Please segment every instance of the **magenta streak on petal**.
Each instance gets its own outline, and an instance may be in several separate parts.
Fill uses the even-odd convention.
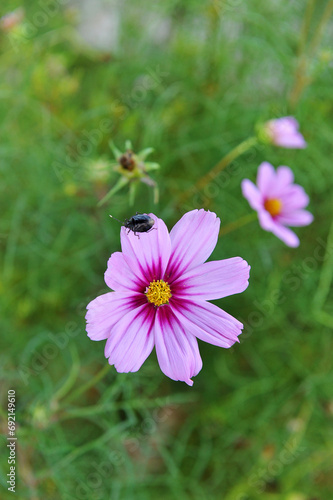
[[[199,245],[196,244],[196,253],[200,253],[200,250],[207,244],[204,238],[200,237],[200,235],[203,231],[205,224],[205,214],[204,214],[200,221],[198,226],[195,231],[200,239]],[[191,265],[191,261],[186,264],[185,265],[184,260],[181,256],[177,261],[176,259],[172,269],[173,281],[176,279],[175,276],[179,268],[183,263],[182,273],[184,273],[187,268]],[[185,254],[184,248],[188,246],[188,241],[185,232],[183,241],[178,242],[177,248],[178,252]],[[197,243],[198,239],[199,238],[195,238]]]
[[[194,210],[184,215],[173,228],[170,234],[172,246],[172,251],[168,267],[165,274],[165,278],[170,284],[181,275],[186,270],[204,262],[209,257],[216,245],[220,226],[220,221],[213,212],[205,212],[202,208],[201,210]]]
[[[162,279],[165,270],[168,263],[171,251],[171,243],[169,234],[166,226],[164,222],[153,214],[148,214],[156,221],[152,229],[146,233],[140,233],[136,236],[133,232],[127,233],[124,227],[121,230],[121,239],[123,255],[129,267],[138,270],[136,274],[140,274],[141,278],[147,285],[154,280]]]
[[[100,340],[107,339],[113,326],[128,312],[139,306],[146,300],[144,295],[131,292],[110,292],[99,296],[89,303],[87,307],[86,319],[87,323],[86,329],[89,337],[93,340]]]
[[[116,252],[111,255],[107,265],[107,269],[104,276],[106,284],[112,289],[116,291],[135,291],[139,292],[143,290],[148,284],[142,280],[140,271],[135,274],[134,266],[129,267],[121,252]]]
[[[146,282],[148,286],[150,280],[150,271],[147,266],[143,265],[140,258],[138,259],[133,249],[129,239],[130,235],[125,229],[126,228],[121,228],[122,255],[123,255],[125,260],[130,268],[136,268],[140,274],[141,281]]]
[[[229,259],[207,262],[196,267],[188,271],[175,281],[172,286],[172,293],[174,297],[194,298],[204,300],[213,300],[242,292],[247,288],[249,276],[250,267],[247,262],[239,257],[235,257]]]
[[[115,325],[107,342],[105,348],[105,356],[109,359],[109,363],[114,365],[118,372],[133,372],[138,370],[152,351],[154,344],[154,337],[152,331],[155,315],[155,311],[146,304],[129,312]]]
[[[196,338],[191,333],[186,331],[169,306],[162,307],[157,310],[154,330],[155,332],[155,346],[159,364],[162,371],[168,376],[174,380],[180,380],[185,382],[189,385],[193,385],[191,377],[196,375],[202,369],[202,361],[200,355]]]
[[[215,305],[208,302],[197,300],[182,300],[178,302],[174,301],[170,304],[179,319],[187,330],[198,338],[208,343],[222,347],[228,348],[238,340],[237,336],[241,334],[243,326],[239,321]]]

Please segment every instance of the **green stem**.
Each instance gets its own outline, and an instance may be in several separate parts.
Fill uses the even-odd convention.
[[[294,108],[299,100],[303,91],[311,82],[311,78],[307,76],[308,68],[310,60],[310,57],[314,57],[320,43],[325,27],[333,12],[333,0],[330,0],[325,7],[322,17],[317,27],[308,51],[309,55],[306,54],[306,41],[310,26],[310,22],[312,18],[315,4],[314,0],[309,0],[306,10],[301,31],[301,35],[299,44],[298,57],[299,57],[295,73],[294,85],[290,94],[290,105]]]
[[[78,353],[76,349],[72,347],[71,350],[72,360],[72,364],[71,369],[69,375],[64,383],[57,391],[54,395],[53,398],[54,401],[58,401],[64,397],[69,391],[72,387],[77,379],[79,373],[80,367],[80,363]]]
[[[220,237],[248,224],[249,223],[257,219],[257,215],[256,211],[246,215],[228,224],[227,224],[220,229],[219,236]]]
[[[323,264],[320,275],[317,290],[314,296],[313,301],[314,309],[319,311],[323,308],[328,296],[331,289],[333,278],[333,224],[332,222],[327,240],[327,241],[324,259]]]
[[[311,42],[309,51],[311,56],[314,56],[320,44],[324,31],[325,28],[333,12],[333,0],[330,0],[327,4],[321,19],[318,25],[315,33]]]
[[[123,187],[128,184],[129,180],[128,179],[124,177],[120,177],[119,179],[113,188],[98,202],[97,206],[99,207],[105,203],[109,199],[117,192]]]
[[[195,185],[186,191],[180,199],[180,203],[186,201],[190,195],[202,189],[214,179],[233,161],[252,147],[257,144],[257,137],[251,137],[238,145],[233,149],[226,155],[205,175],[198,180]]]
[[[303,21],[301,29],[301,35],[299,40],[298,53],[298,57],[302,56],[305,52],[306,48],[306,44],[310,27],[311,19],[313,18],[313,14],[315,5],[315,0],[309,0],[307,4]]]
[[[63,407],[74,400],[81,395],[86,392],[89,388],[93,386],[100,380],[108,373],[110,367],[108,363],[91,379],[85,384],[81,386],[70,394],[63,402],[62,407]]]

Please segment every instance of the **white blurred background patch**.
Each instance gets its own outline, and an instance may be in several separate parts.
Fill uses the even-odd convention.
[[[96,50],[104,52],[116,52],[119,46],[120,18],[120,5],[119,1],[93,0],[70,0],[71,7],[75,9],[77,20],[77,29],[79,36],[86,45]]]

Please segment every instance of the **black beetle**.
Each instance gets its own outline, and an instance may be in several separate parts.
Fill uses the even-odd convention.
[[[137,213],[129,219],[125,219],[125,221],[123,224],[117,219],[123,226],[129,230],[127,234],[131,231],[133,231],[135,236],[139,237],[136,233],[148,232],[152,229],[158,229],[153,227],[155,220],[148,215],[144,214]],[[110,217],[115,218],[111,214]]]

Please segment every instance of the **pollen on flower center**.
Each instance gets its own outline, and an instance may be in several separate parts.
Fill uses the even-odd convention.
[[[264,207],[273,217],[278,215],[281,213],[282,207],[282,202],[278,199],[269,199],[265,201],[264,206]]]
[[[153,303],[156,306],[160,306],[168,303],[172,295],[171,292],[170,287],[168,283],[161,280],[155,281],[154,279],[147,288],[145,293],[149,302]]]

